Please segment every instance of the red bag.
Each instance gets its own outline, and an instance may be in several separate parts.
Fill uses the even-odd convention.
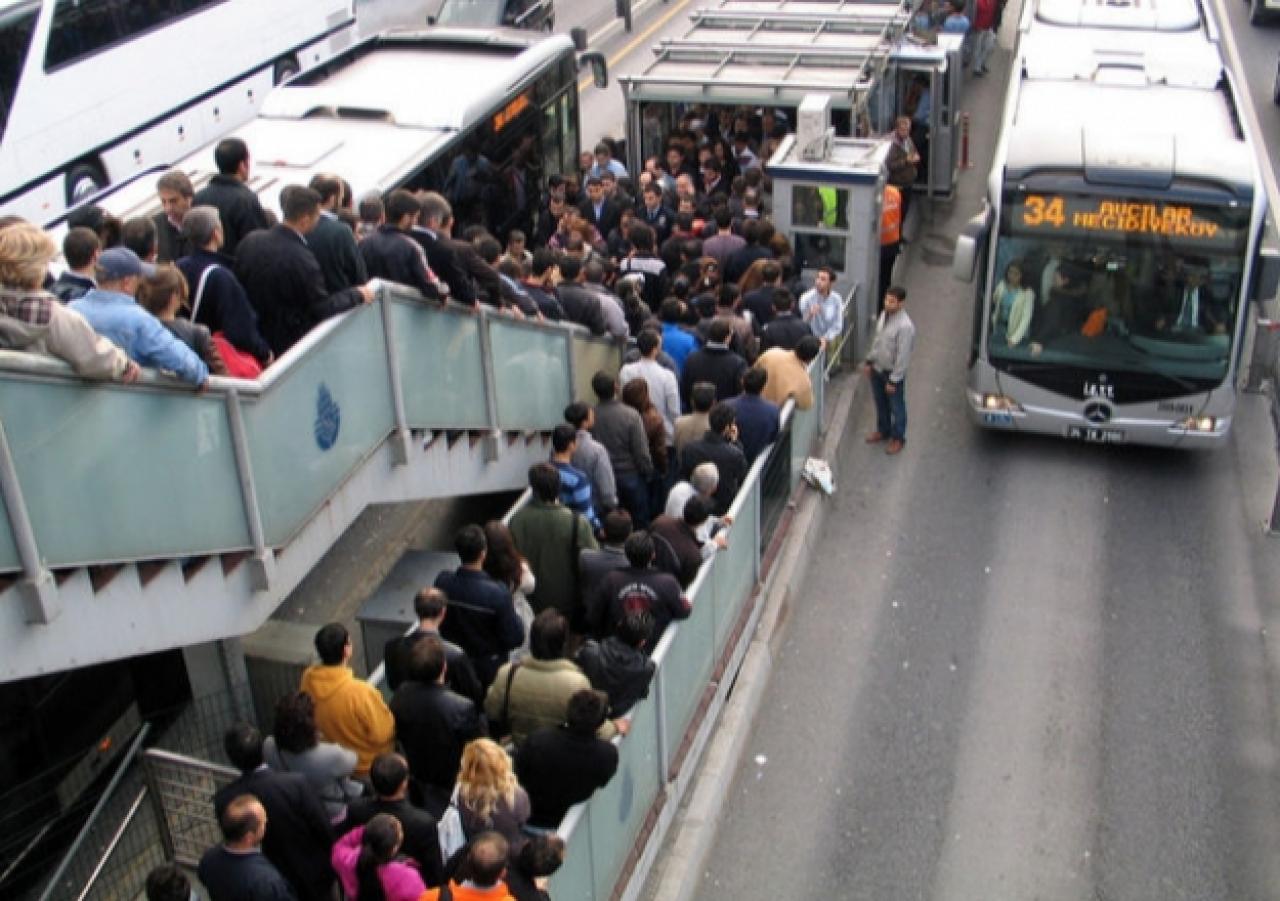
[[[263,367],[255,357],[234,347],[222,332],[214,332],[212,338],[225,365],[229,376],[246,379],[257,379],[263,371]]]

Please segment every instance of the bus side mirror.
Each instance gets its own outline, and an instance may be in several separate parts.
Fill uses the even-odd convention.
[[[981,245],[986,239],[990,223],[990,209],[986,208],[966,224],[957,238],[953,257],[952,272],[954,278],[970,284],[975,278],[977,262]]]
[[[579,58],[579,68],[590,66],[594,85],[600,89],[608,88],[608,70],[606,58],[602,53],[595,51],[582,54]]]
[[[570,35],[576,51],[581,53],[587,50],[588,44],[588,33],[586,28],[581,26],[577,26],[570,29]]]
[[[1268,215],[1259,240],[1257,255],[1254,260],[1251,299],[1261,302],[1265,302],[1277,297],[1280,292],[1280,236]]]

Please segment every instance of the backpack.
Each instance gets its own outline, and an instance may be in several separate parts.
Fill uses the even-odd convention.
[[[437,824],[439,844],[443,860],[447,861],[468,842],[463,825],[460,812],[457,806],[458,796],[458,788],[455,786],[448,805]]]

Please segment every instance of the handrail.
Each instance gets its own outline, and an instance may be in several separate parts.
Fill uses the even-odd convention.
[[[144,723],[106,788],[94,806],[93,810],[50,879],[39,897],[39,901],[48,901],[53,895],[60,881],[78,854],[89,834],[114,794],[127,771],[142,747],[151,730],[151,723]]]
[[[828,356],[824,374],[829,377],[832,371],[840,364],[844,349],[849,339],[855,335],[857,323],[851,319],[849,313],[851,309],[856,309],[855,300],[862,287],[860,283],[854,283],[853,287],[849,292],[849,296],[843,301],[842,312],[843,331]]]
[[[83,901],[92,890],[102,872],[106,866],[127,829],[132,823],[142,803],[146,798],[148,793],[148,788],[144,785],[139,791],[122,821],[110,840],[103,854],[93,869],[82,890],[77,897],[75,901]]]

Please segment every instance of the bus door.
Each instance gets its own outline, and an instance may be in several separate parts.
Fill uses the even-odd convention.
[[[900,115],[908,115],[912,120],[912,137],[922,157],[915,190],[929,195],[949,198],[954,190],[957,175],[959,139],[958,79],[962,70],[959,64],[959,45],[957,41],[954,52],[941,46],[928,48],[914,48],[914,54],[895,54],[895,63],[886,76],[893,79]]]

